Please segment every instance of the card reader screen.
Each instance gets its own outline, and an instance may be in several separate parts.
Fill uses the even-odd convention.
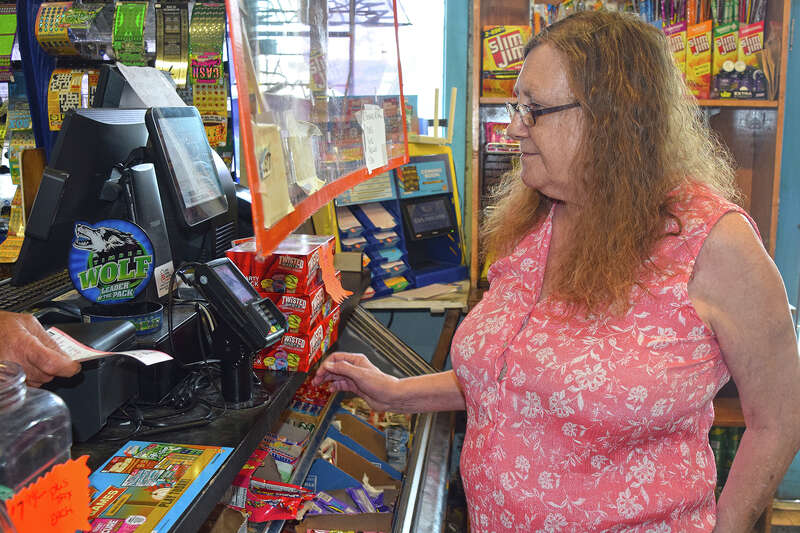
[[[250,286],[245,285],[239,277],[238,278],[227,264],[222,264],[213,268],[223,282],[239,300],[241,303],[246,304],[256,299]]]

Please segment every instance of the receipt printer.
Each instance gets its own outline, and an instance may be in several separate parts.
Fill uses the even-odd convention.
[[[106,423],[108,416],[127,401],[138,393],[138,363],[133,359],[119,355],[112,355],[82,363],[82,371],[70,378],[57,378],[43,386],[62,398],[70,410],[73,429],[73,440],[79,442],[87,440],[101,430]],[[52,324],[56,327],[90,348],[101,351],[116,352],[135,348],[135,326],[130,322],[121,320],[88,324],[78,323]]]

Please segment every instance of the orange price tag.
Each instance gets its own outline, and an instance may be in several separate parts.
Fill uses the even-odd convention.
[[[333,256],[333,251],[334,241],[332,240],[321,248],[320,253],[320,264],[325,290],[338,305],[343,302],[345,298],[353,294],[352,291],[345,290],[342,286],[340,280],[336,277]]]
[[[48,473],[13,496],[6,504],[11,520],[19,533],[36,533],[46,531],[50,533],[72,533],[78,530],[87,530],[91,529],[88,519],[89,511],[89,478],[90,471],[86,463],[88,456],[83,456],[76,460],[70,460],[65,463],[57,465]]]

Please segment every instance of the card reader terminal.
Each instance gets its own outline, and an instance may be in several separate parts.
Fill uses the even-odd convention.
[[[195,267],[194,278],[195,286],[216,309],[218,315],[239,338],[248,350],[253,352],[269,346],[278,341],[286,331],[287,325],[286,318],[269,298],[262,298],[233,263],[228,258],[224,257]]]

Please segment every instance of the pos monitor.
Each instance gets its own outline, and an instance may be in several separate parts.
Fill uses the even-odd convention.
[[[13,272],[11,284],[21,285],[36,281],[65,268],[76,221],[98,221],[113,215],[111,203],[101,199],[101,192],[111,170],[116,164],[123,163],[136,148],[150,147],[144,158],[154,163],[158,188],[174,262],[191,261],[204,262],[222,255],[236,235],[236,206],[234,185],[222,159],[208,147],[203,126],[195,109],[187,107],[182,112],[165,114],[179,117],[172,130],[160,122],[150,129],[153,118],[165,115],[157,107],[147,112],[143,109],[80,109],[67,113],[56,141],[30,214],[21,251]],[[137,198],[137,202],[148,202],[147,198]],[[139,221],[140,225],[147,225],[148,221]]]
[[[145,120],[149,133],[148,152],[155,166],[159,179],[161,195],[174,256],[183,260],[205,262],[222,255],[236,235],[236,200],[234,187],[230,175],[219,157],[209,146],[201,117],[195,107],[176,107],[172,108],[152,108],[147,111]]]
[[[12,275],[12,285],[24,285],[66,268],[67,258],[76,220],[102,219],[111,206],[99,199],[101,189],[110,170],[118,163],[124,162],[133,150],[146,145],[148,133],[144,123],[144,110],[128,109],[80,109],[66,115],[45,171],[26,226],[24,241]]]

